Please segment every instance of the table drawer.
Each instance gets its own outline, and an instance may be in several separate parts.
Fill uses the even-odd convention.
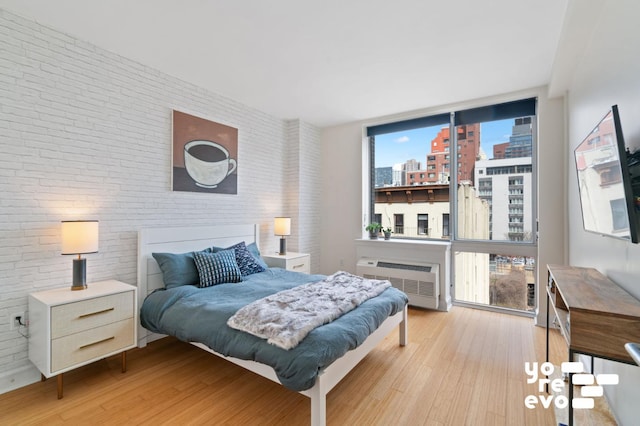
[[[133,324],[133,317],[125,320],[59,338],[52,341],[51,352],[51,372],[54,373],[69,367],[73,367],[79,364],[104,357],[108,354],[117,352],[125,348],[129,348],[135,344],[134,334],[135,324]]]
[[[287,264],[286,269],[297,272],[310,273],[310,267],[309,260],[310,260],[309,256],[303,256],[301,257],[287,260]]]
[[[51,310],[51,338],[55,339],[59,337],[98,327],[107,324],[133,317],[134,302],[134,291],[129,292],[124,292],[96,298],[55,306]]]

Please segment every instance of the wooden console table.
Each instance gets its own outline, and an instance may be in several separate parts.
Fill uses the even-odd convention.
[[[563,336],[569,348],[569,361],[573,361],[574,354],[584,354],[592,357],[591,368],[593,374],[593,357],[596,357],[636,365],[634,361],[625,349],[625,343],[640,341],[640,302],[620,287],[596,270],[592,268],[573,267],[564,265],[548,265],[546,344],[546,361],[549,362],[549,303],[555,313]],[[573,412],[572,408],[573,390],[570,377],[569,384],[569,425],[573,426]]]

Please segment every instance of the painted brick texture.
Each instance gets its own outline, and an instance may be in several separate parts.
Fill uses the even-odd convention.
[[[26,339],[9,329],[9,315],[26,309],[28,292],[70,285],[72,256],[60,256],[60,220],[97,218],[100,222],[100,253],[88,255],[87,281],[114,279],[136,284],[137,230],[155,226],[248,223],[259,223],[262,250],[276,250],[277,239],[273,234],[273,217],[287,212],[295,215],[296,239],[292,244],[312,254],[312,271],[317,272],[319,265],[319,231],[318,227],[320,163],[319,134],[313,126],[295,120],[285,121],[246,106],[0,9],[0,391],[7,388],[1,377],[28,365]],[[202,194],[171,191],[171,109],[179,110],[239,128],[238,195]]]

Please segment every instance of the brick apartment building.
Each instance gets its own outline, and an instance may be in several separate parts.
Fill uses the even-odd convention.
[[[451,140],[449,127],[443,127],[431,142],[431,152],[426,155],[426,170],[408,171],[406,181],[408,185],[415,185],[439,183],[446,183],[449,181],[451,160],[450,141]],[[471,125],[462,125],[456,127],[458,145],[454,155],[458,162],[458,181],[470,181],[473,185],[475,162],[479,153],[480,143],[480,124],[475,124]]]

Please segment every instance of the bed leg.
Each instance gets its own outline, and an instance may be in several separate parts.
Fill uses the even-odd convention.
[[[320,378],[319,376],[314,387],[309,390],[311,403],[311,426],[326,426],[326,393],[322,391],[322,387],[320,382]]]
[[[403,311],[403,317],[402,321],[399,325],[399,345],[402,346],[406,346],[406,345],[408,341],[408,308],[406,305]]]

